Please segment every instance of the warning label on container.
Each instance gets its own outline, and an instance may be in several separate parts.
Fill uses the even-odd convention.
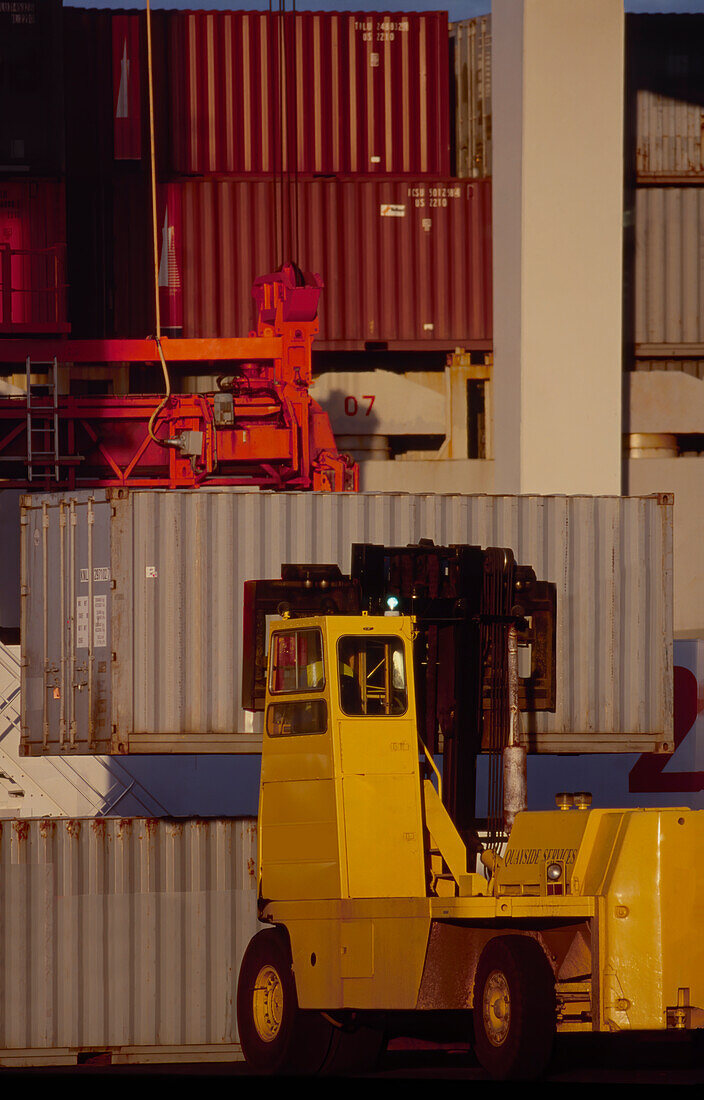
[[[93,636],[92,643],[94,648],[103,648],[107,646],[107,594],[93,596]],[[91,641],[90,633],[91,629],[89,596],[81,596],[76,599],[76,647],[86,649],[90,647]]]
[[[404,204],[381,204],[380,213],[382,217],[405,217],[406,208]]]
[[[93,641],[96,648],[106,647],[107,643],[107,596],[103,594],[94,596],[94,610]]]
[[[89,644],[90,629],[89,612],[89,597],[78,597],[76,603],[76,642],[77,648],[88,648]]]

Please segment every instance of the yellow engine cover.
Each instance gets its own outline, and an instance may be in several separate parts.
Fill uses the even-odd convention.
[[[623,809],[573,810],[518,814],[497,880],[497,892],[503,895],[519,894],[523,897],[551,892],[545,870],[551,862],[564,863],[565,896],[546,898],[559,910],[561,903],[578,897],[595,899],[595,925],[592,937],[592,972],[597,981],[594,1027],[598,1030],[651,1029],[704,1026],[704,940],[700,926],[704,903],[704,881],[700,869],[704,840],[704,812],[685,809]]]

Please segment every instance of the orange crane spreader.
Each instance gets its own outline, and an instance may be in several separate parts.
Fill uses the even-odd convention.
[[[305,274],[289,263],[276,272],[256,279],[253,290],[258,312],[256,331],[241,339],[185,339],[151,338],[139,340],[0,339],[0,362],[26,365],[27,393],[0,398],[0,477],[5,487],[52,490],[100,487],[173,488],[224,485],[250,485],[269,489],[355,491],[358,487],[358,468],[349,457],[338,452],[327,413],[310,397],[312,342],[319,328],[317,309],[323,284],[320,276]],[[218,377],[216,393],[172,394],[167,380],[167,395],[83,396],[59,395],[57,383],[58,364],[128,362],[159,363],[171,363],[209,365]],[[32,387],[31,374],[47,372],[48,385]]]

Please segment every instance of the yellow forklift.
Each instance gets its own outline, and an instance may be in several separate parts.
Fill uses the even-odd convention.
[[[401,1033],[471,1040],[481,1065],[496,1079],[534,1079],[547,1069],[556,1032],[682,1031],[704,1027],[704,945],[698,926],[704,901],[697,860],[704,847],[704,813],[683,809],[596,809],[587,793],[559,793],[554,811],[526,811],[526,751],[517,722],[520,711],[555,707],[555,588],[515,561],[511,550],[423,545],[401,548],[354,546],[351,576],[329,566],[284,566],[281,581],[252,581],[245,589],[244,706],[264,711],[259,823],[259,914],[266,927],[251,940],[242,963],[236,995],[240,1040],[247,1064],[262,1073],[355,1073],[372,1068],[388,1036]],[[475,817],[476,759],[481,751],[490,754],[488,818]],[[519,647],[529,651],[529,668],[519,666]]]

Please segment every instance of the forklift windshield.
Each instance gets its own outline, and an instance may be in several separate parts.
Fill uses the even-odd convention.
[[[297,630],[281,631],[272,635],[269,688],[272,693],[297,693],[322,690],[325,684],[323,661],[322,636],[320,630],[311,628]]]
[[[341,709],[347,716],[399,716],[407,711],[407,692],[404,648],[402,640],[397,637],[375,637],[345,636],[338,641],[338,665]]]

